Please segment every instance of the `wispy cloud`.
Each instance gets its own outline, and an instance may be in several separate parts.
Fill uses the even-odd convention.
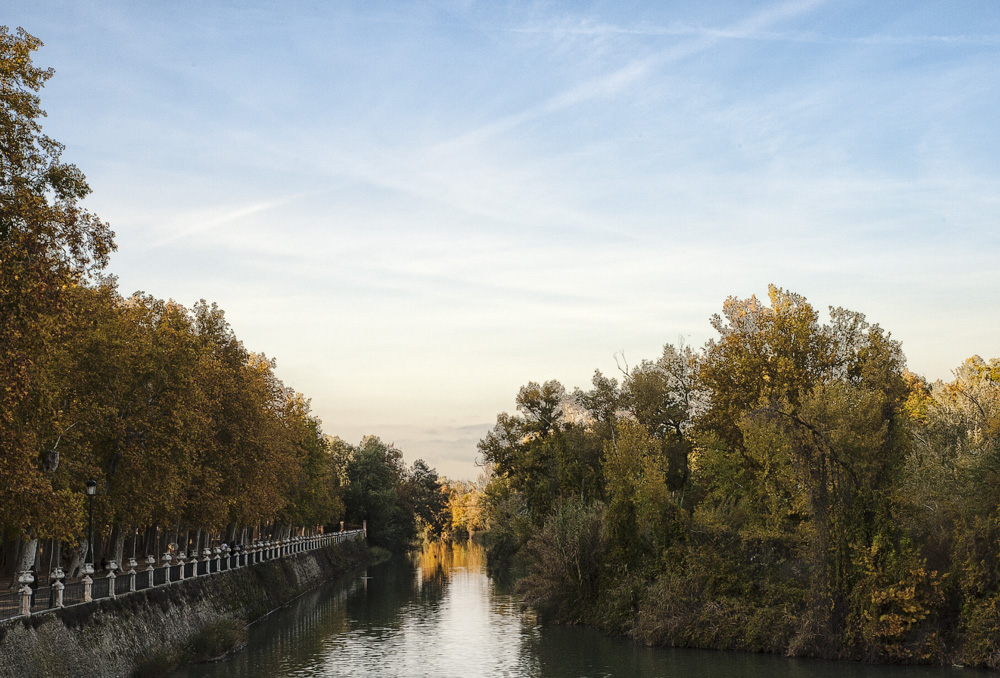
[[[355,441],[368,432],[401,443],[408,457],[450,464],[448,475],[472,474],[476,441],[526,380],[555,378],[585,387],[595,367],[614,371],[613,351],[623,349],[635,360],[654,355],[680,332],[697,346],[712,332],[706,320],[728,294],[761,294],[771,281],[805,294],[820,308],[832,303],[863,311],[904,339],[914,370],[940,377],[972,352],[997,355],[998,320],[982,310],[996,308],[1000,155],[995,129],[997,20],[941,3],[906,3],[893,12],[847,13],[840,3],[807,2],[596,5],[529,3],[405,7],[313,3],[308,13],[271,0],[246,8],[189,1],[162,7],[110,0],[98,10],[67,0],[41,0],[11,6],[10,16],[47,40],[43,62],[59,72],[45,91],[46,126],[93,181],[93,208],[118,231],[120,248],[112,267],[124,287],[189,301],[204,297],[220,302],[247,346],[278,357],[281,377],[310,396],[328,431]]]
[[[719,30],[690,27],[679,29],[663,29],[667,34],[693,38],[631,62],[609,73],[590,78],[553,96],[532,107],[513,115],[506,116],[470,132],[465,133],[449,141],[446,145],[459,145],[478,144],[492,137],[506,133],[526,123],[597,99],[615,96],[645,80],[654,70],[702,52],[725,38],[754,35],[770,25],[784,21],[813,9],[822,4],[822,0],[801,0],[770,6],[739,21],[729,28]],[[577,29],[549,28],[547,32],[563,33],[578,30],[587,35],[604,34],[632,31],[606,25],[581,27]],[[509,29],[516,31],[541,31],[536,29]],[[635,30],[653,30],[648,28]]]
[[[674,22],[668,25],[657,25],[646,22],[624,25],[583,19],[572,23],[566,22],[499,28],[493,30],[518,34],[550,35],[555,38],[574,36],[609,38],[618,37],[650,37],[693,38],[842,45],[855,44],[884,45],[932,45],[953,46],[1000,45],[1000,34],[908,34],[902,35],[880,34],[849,36],[806,30],[768,30],[767,26],[809,12],[824,4],[824,0],[808,0],[804,2],[776,4],[731,26],[714,26],[684,22]]]

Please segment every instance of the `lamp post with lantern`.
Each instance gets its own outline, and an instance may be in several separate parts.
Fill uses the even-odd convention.
[[[96,493],[97,481],[92,478],[86,482],[86,490],[89,500],[89,529],[88,546],[86,559],[86,563],[93,565],[94,561],[93,536],[93,513],[94,497]]]

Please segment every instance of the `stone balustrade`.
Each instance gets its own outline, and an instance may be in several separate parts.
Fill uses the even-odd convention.
[[[21,572],[18,578],[19,590],[0,595],[0,620],[36,614],[105,598],[113,598],[160,586],[178,586],[188,580],[217,574],[307,552],[350,540],[367,539],[366,526],[360,529],[308,536],[298,536],[276,541],[261,541],[231,546],[227,544],[203,550],[201,560],[196,552],[163,553],[157,566],[157,556],[149,555],[146,559],[147,569],[138,570],[138,562],[132,557],[127,562],[127,570],[114,561],[109,562],[105,575],[97,577],[92,564],[85,564],[82,578],[78,583],[65,584],[63,571],[58,567],[51,572],[52,582],[49,586],[32,588],[36,576],[30,571]],[[77,589],[82,585],[82,595]]]

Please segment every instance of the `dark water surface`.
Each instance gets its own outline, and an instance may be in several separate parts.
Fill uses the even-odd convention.
[[[477,544],[433,544],[411,559],[381,565],[346,583],[327,586],[308,593],[250,628],[247,648],[223,662],[186,668],[175,674],[178,678],[321,677],[390,677],[474,678],[480,676],[528,676],[534,678],[651,678],[655,677],[690,678],[733,676],[753,678],[903,678],[909,676],[932,678],[979,678],[998,674],[950,668],[883,667],[739,653],[649,648],[583,628],[540,625],[531,611],[523,611],[507,587],[487,578],[483,551]]]

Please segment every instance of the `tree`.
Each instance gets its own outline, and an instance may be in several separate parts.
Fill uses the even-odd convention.
[[[371,542],[394,551],[404,551],[416,537],[416,523],[412,505],[407,504],[400,490],[407,476],[401,453],[394,445],[385,443],[375,436],[366,436],[354,450],[347,465],[347,483],[344,494],[348,520],[357,523],[367,519]]]
[[[441,481],[436,470],[428,466],[424,460],[418,459],[413,464],[404,485],[407,503],[411,505],[421,525],[432,535],[438,535],[448,527],[449,517],[448,510],[448,489]]]
[[[935,568],[947,569],[955,592],[953,613],[959,620],[963,642],[961,654],[964,663],[1000,667],[1000,628],[997,613],[1000,608],[1000,522],[1000,416],[1000,359],[985,360],[974,355],[953,371],[954,380],[929,385],[921,380],[913,382],[909,402],[915,418],[913,450],[907,461],[904,483],[900,493],[906,526]]]
[[[47,317],[58,314],[65,306],[67,288],[104,267],[114,247],[113,234],[106,225],[78,204],[90,191],[84,176],[76,166],[60,160],[64,146],[42,133],[39,119],[45,116],[38,93],[54,71],[33,66],[30,55],[43,44],[20,28],[13,36],[6,27],[0,27],[0,334],[4,339],[0,355],[3,389],[0,398],[4,413],[26,392],[31,380],[30,364],[32,352],[49,333],[39,333]]]
[[[689,475],[689,460],[691,445],[688,435],[697,402],[702,398],[696,379],[699,358],[689,347],[666,344],[660,357],[656,362],[644,360],[627,374],[623,384],[622,400],[627,410],[649,433],[658,442],[665,462],[667,487],[680,499]]]
[[[13,34],[5,27],[0,27],[0,451],[0,472],[7,490],[0,502],[0,525],[22,529],[29,526],[31,534],[55,536],[75,526],[74,516],[82,507],[82,490],[57,489],[50,471],[45,471],[44,457],[49,455],[42,439],[59,425],[42,419],[43,414],[33,410],[32,401],[55,399],[41,391],[61,386],[45,376],[65,328],[69,290],[106,265],[109,253],[114,249],[113,232],[101,221],[79,205],[90,190],[81,171],[61,158],[63,146],[42,132],[39,91],[54,72],[33,65],[32,55],[43,43],[20,28]]]
[[[790,494],[801,492],[808,507],[810,556],[811,600],[798,651],[824,654],[843,642],[854,651],[878,653],[901,638],[883,636],[878,628],[860,623],[866,616],[887,614],[867,592],[860,595],[855,585],[861,576],[890,580],[921,569],[921,562],[894,525],[893,489],[898,486],[907,448],[904,408],[909,389],[903,376],[904,360],[899,345],[877,325],[870,325],[861,314],[838,308],[831,309],[831,324],[819,325],[817,314],[804,297],[771,286],[769,308],[755,299],[727,299],[722,316],[712,318],[720,340],[709,342],[700,374],[711,395],[711,406],[699,424],[703,432],[717,438],[757,486],[780,464],[786,451],[798,485],[784,488]],[[772,455],[754,453],[754,441],[763,435],[770,436]],[[925,571],[924,582],[934,577]]]
[[[550,435],[560,424],[563,412],[562,405],[565,395],[565,388],[557,380],[550,380],[540,385],[536,382],[530,382],[519,390],[515,400],[518,409],[524,417],[526,428],[529,432],[535,432],[542,436]]]

